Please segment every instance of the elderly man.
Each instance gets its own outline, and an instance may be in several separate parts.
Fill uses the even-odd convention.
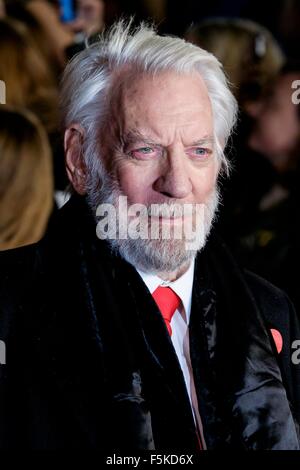
[[[300,335],[292,307],[284,294],[258,277],[240,270],[223,244],[210,230],[218,202],[217,177],[229,169],[223,150],[235,121],[236,105],[219,64],[212,55],[178,38],[160,37],[150,28],[143,25],[132,31],[129,25],[119,22],[96,44],[79,54],[67,67],[62,84],[62,110],[65,133],[66,168],[75,193],[58,214],[44,239],[35,245],[1,254],[1,339],[6,345],[6,364],[1,366],[0,437],[2,447],[56,448],[94,448],[105,450],[151,449],[183,452],[210,449],[298,449],[297,422],[299,415],[299,366],[292,359],[292,346]]]

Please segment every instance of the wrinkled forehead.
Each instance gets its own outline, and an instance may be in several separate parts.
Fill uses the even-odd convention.
[[[129,73],[122,78],[117,87],[116,91],[112,97],[112,107],[114,110],[114,117],[119,123],[122,128],[130,127],[151,127],[155,122],[159,122],[162,126],[172,122],[179,126],[189,125],[189,121],[194,122],[207,121],[208,125],[212,119],[212,113],[211,104],[206,85],[198,72],[188,75],[181,75],[174,72],[165,72],[154,76],[143,74],[140,75]]]

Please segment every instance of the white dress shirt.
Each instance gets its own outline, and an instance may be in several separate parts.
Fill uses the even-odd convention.
[[[205,448],[202,425],[198,409],[198,405],[195,388],[191,363],[189,348],[189,323],[191,310],[193,282],[194,278],[194,259],[188,269],[181,277],[174,281],[164,281],[156,275],[137,270],[143,280],[148,288],[151,294],[160,286],[165,287],[170,287],[178,296],[181,300],[181,305],[175,312],[170,323],[172,331],[171,340],[175,350],[183,375],[192,410],[195,422],[201,437],[203,447]]]

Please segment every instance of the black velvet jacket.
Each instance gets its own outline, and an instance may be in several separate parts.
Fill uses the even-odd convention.
[[[184,452],[197,450],[197,442],[191,410],[181,370],[163,320],[145,284],[132,266],[111,253],[106,242],[97,239],[94,221],[83,198],[75,196],[56,216],[45,238],[36,245],[0,254],[0,339],[6,343],[6,365],[0,365],[0,448],[56,449],[69,448],[113,450],[152,449]],[[300,329],[292,307],[283,293],[252,274],[242,273],[220,241],[213,235],[196,260],[190,326],[190,350],[200,411],[208,449],[298,449],[297,422],[300,416],[300,367],[291,362],[291,343],[300,336]],[[271,326],[281,331],[284,342],[282,352],[278,355],[270,333]]]

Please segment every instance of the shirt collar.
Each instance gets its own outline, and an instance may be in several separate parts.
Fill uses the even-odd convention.
[[[192,296],[192,292],[194,276],[194,268],[195,260],[192,261],[188,269],[181,277],[174,281],[170,282],[166,282],[156,275],[150,273],[146,273],[141,271],[137,269],[137,271],[141,277],[148,288],[151,294],[154,292],[157,287],[162,286],[167,287],[171,287],[174,291],[180,298],[182,302],[185,312],[187,320],[187,323],[189,323],[190,314],[191,310]]]

